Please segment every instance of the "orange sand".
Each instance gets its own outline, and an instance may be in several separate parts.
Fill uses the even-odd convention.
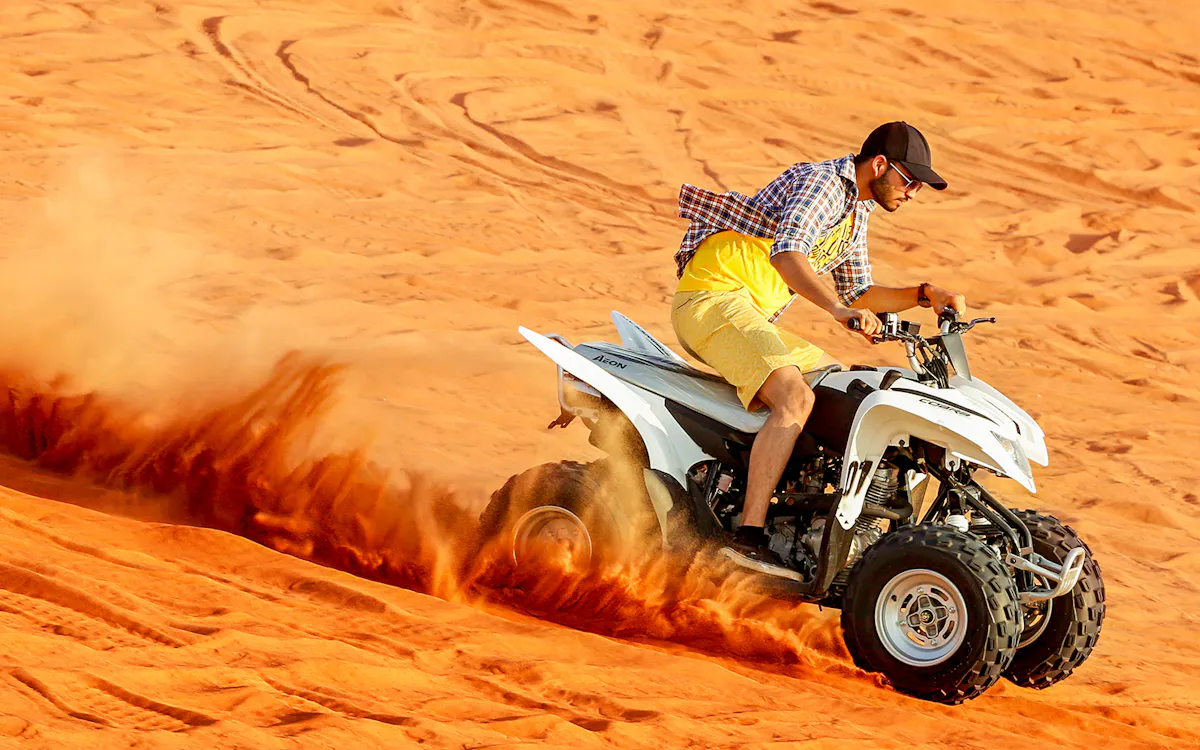
[[[538,0],[271,0],[202,4],[10,0],[0,5],[0,140],[6,154],[0,189],[0,409],[0,509],[0,746],[117,748],[602,746],[991,747],[1021,743],[1093,748],[1200,747],[1200,511],[1192,453],[1200,443],[1200,247],[1199,9],[1174,2],[781,3],[725,0],[574,5]],[[1053,511],[1085,535],[1104,570],[1110,605],[1098,651],[1068,681],[1040,693],[1001,682],[980,699],[952,708],[907,699],[852,668],[833,612],[752,601],[741,590],[690,584],[663,598],[649,580],[518,581],[485,598],[453,575],[464,528],[506,476],[545,461],[596,458],[580,426],[552,432],[554,367],[516,334],[518,324],[579,340],[615,338],[607,312],[619,308],[668,343],[679,182],[751,192],[792,161],[843,156],[878,122],[904,118],[923,129],[950,189],[873,220],[872,255],[880,283],[939,282],[1001,322],[972,336],[973,369],[1039,418],[1052,451],[1036,498],[998,482],[1014,504]],[[868,347],[799,303],[786,315],[845,362],[896,362],[900,350]]]

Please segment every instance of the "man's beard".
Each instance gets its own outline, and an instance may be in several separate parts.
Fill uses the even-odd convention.
[[[892,198],[897,191],[895,187],[886,182],[885,175],[872,180],[870,183],[871,190],[877,204],[884,208],[887,212],[893,212],[898,209],[899,203],[892,204],[888,199]]]

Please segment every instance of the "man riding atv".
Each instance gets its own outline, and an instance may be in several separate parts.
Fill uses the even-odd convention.
[[[918,306],[965,311],[964,297],[925,281],[914,287],[887,287],[874,284],[868,256],[868,218],[877,205],[892,213],[919,194],[925,184],[942,191],[948,185],[931,167],[929,143],[917,129],[904,122],[890,122],[873,130],[858,153],[819,163],[795,163],[752,197],[733,192],[718,194],[685,184],[680,192],[679,215],[692,221],[676,256],[679,282],[672,306],[672,325],[683,347],[735,386],[742,404],[751,412],[765,404],[771,412],[753,444],[740,527],[721,553],[743,567],[777,576],[794,576],[769,546],[764,527],[770,500],[814,405],[814,392],[806,383],[802,373],[833,362],[822,350],[774,323],[798,294],[870,340],[882,329],[875,313],[896,312]],[[817,277],[828,273],[834,277],[836,298]]]
[[[902,289],[874,285],[867,260],[867,219],[877,203],[892,212],[927,185],[940,190],[947,185],[931,168],[926,139],[905,123],[888,123],[869,135],[859,154],[821,163],[794,165],[752,198],[684,187],[679,212],[693,222],[678,256],[681,279],[673,307],[673,327],[686,348],[721,374],[699,371],[631,319],[612,311],[621,342],[591,341],[573,344],[562,334],[517,330],[557,366],[558,415],[552,428],[583,421],[590,443],[609,456],[586,464],[567,460],[544,464],[516,474],[494,493],[481,516],[476,545],[463,559],[486,565],[489,549],[501,549],[512,564],[556,581],[566,570],[589,574],[647,559],[664,559],[672,572],[715,571],[706,558],[713,549],[756,575],[746,577],[758,591],[782,601],[811,602],[840,609],[845,645],[857,666],[884,675],[897,690],[928,700],[954,704],[979,696],[1002,677],[1018,685],[1043,689],[1068,677],[1094,650],[1106,612],[1101,570],[1079,534],[1051,514],[1010,507],[980,480],[989,475],[1012,480],[1030,494],[1037,492],[1032,466],[1050,461],[1044,430],[1006,395],[972,374],[963,335],[994,318],[960,320],[964,297],[928,283]],[[798,294],[875,341],[903,344],[908,367],[855,365],[817,368],[825,354],[775,324],[780,312]],[[922,336],[920,324],[895,314],[918,304],[939,310],[936,333]],[[540,563],[547,553],[570,564],[548,573]],[[826,292],[817,276],[832,273],[838,296]]]

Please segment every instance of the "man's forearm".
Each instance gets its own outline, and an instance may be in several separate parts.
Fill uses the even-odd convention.
[[[829,313],[842,306],[837,297],[821,282],[804,255],[798,252],[781,252],[772,257],[771,263],[791,290]]]
[[[791,290],[827,312],[842,326],[849,327],[857,331],[868,340],[881,331],[881,323],[871,310],[853,310],[845,306],[818,278],[805,256],[798,252],[786,251],[775,254],[771,260],[773,266]]]
[[[899,312],[918,306],[918,298],[920,287],[908,287],[898,288],[873,285],[853,303],[850,307],[861,309],[868,309],[876,313],[891,312]]]

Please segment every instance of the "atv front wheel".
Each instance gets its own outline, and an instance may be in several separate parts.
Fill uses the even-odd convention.
[[[870,547],[853,567],[843,601],[841,621],[848,649],[858,667],[883,674],[897,690],[926,700],[954,704],[979,696],[998,680],[1013,658],[1021,629],[1021,617],[1016,586],[1007,569],[983,541],[943,526],[925,524],[906,527],[887,535]]]
[[[1080,578],[1070,593],[1043,602],[1025,605],[1025,625],[1016,656],[1004,676],[1016,685],[1040,689],[1048,687],[1066,678],[1089,657],[1097,642],[1106,612],[1104,584],[1099,566],[1091,556],[1090,550],[1075,532],[1056,518],[1029,510],[1014,511],[1024,522],[1032,535],[1034,552],[1048,559],[1061,564],[1071,550],[1081,546],[1088,551]]]

